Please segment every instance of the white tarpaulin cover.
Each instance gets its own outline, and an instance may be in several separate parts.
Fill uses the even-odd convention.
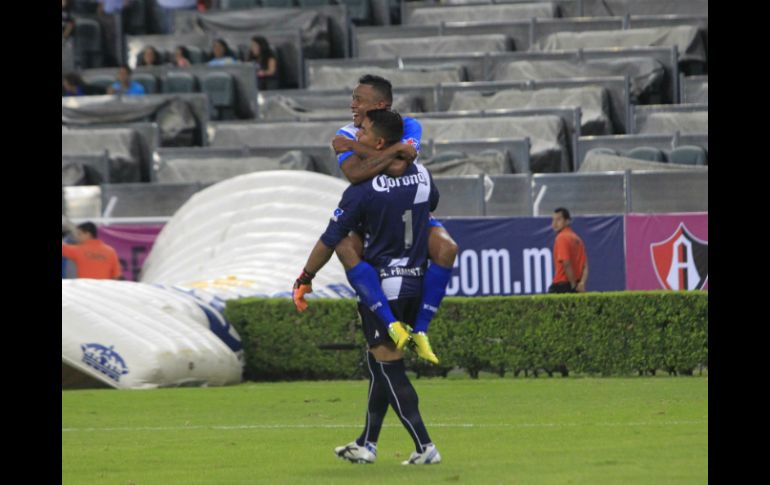
[[[243,175],[221,182],[195,194],[164,227],[145,263],[141,283],[104,280],[62,280],[62,362],[116,388],[144,388],[187,385],[222,385],[240,382],[242,370],[240,337],[221,316],[225,300],[246,296],[289,296],[294,279],[302,268],[311,249],[324,230],[347,184],[339,179],[311,172],[287,171],[267,171]],[[352,297],[355,292],[348,286],[342,264],[334,257],[315,279],[313,297]]]
[[[499,64],[494,67],[492,75],[492,81],[517,81],[578,78],[585,77],[618,76],[629,75],[631,86],[631,97],[633,103],[645,94],[655,90],[662,84],[665,73],[665,68],[657,59],[646,57],[630,57],[617,59],[596,59],[584,61],[556,60],[517,61]]]
[[[561,89],[551,88],[535,90],[523,90],[513,89],[503,90],[488,96],[481,92],[456,92],[447,111],[478,110],[503,109],[529,109],[563,107],[581,107],[581,136],[613,134],[610,118],[610,99],[607,90],[600,86],[586,86],[574,88]]]
[[[386,78],[395,86],[414,86],[435,85],[439,83],[453,83],[465,81],[465,68],[459,65],[447,65],[420,68],[410,67],[402,69],[392,68],[384,68],[372,66],[352,67],[342,67],[324,66],[309,69],[308,89],[339,89],[346,88],[353,90],[356,86],[360,77],[367,74],[379,75]]]
[[[147,388],[190,385],[222,385],[240,382],[242,370],[240,352],[236,353],[217,335],[210,330],[210,318],[202,305],[183,293],[146,284],[123,281],[79,279],[75,280],[62,280],[62,362],[115,388]],[[238,335],[231,329],[231,338]]]
[[[557,8],[554,3],[539,3],[511,4],[500,5],[468,6],[446,8],[442,6],[418,8],[412,11],[405,23],[409,25],[437,25],[443,22],[463,22],[484,21],[491,22],[495,21],[528,20],[534,17],[539,18],[556,18]]]
[[[708,111],[694,111],[692,112],[655,112],[647,114],[644,117],[638,116],[636,122],[636,133],[645,134],[674,133],[678,131],[684,134],[695,133],[693,134],[708,133]]]
[[[646,28],[608,31],[572,32],[559,32],[551,35],[533,46],[533,50],[552,51],[614,47],[619,48],[641,46],[677,46],[681,60],[695,60],[705,62],[705,46],[702,38],[699,34],[699,28],[694,26],[676,26],[672,27]]]
[[[362,42],[359,48],[357,57],[367,59],[390,59],[405,56],[425,56],[457,54],[466,54],[480,52],[503,52],[508,50],[508,36],[501,34],[489,34],[487,35],[461,35],[433,36],[421,38],[417,37],[402,38],[370,39]]]
[[[221,182],[195,194],[164,227],[144,264],[141,280],[147,283],[158,283],[180,286],[191,289],[205,300],[223,300],[245,296],[289,296],[292,284],[305,263],[311,249],[325,229],[348,182],[315,172],[294,171],[265,171],[240,176]],[[315,279],[313,284],[315,296],[336,297],[353,296],[342,266],[334,256]]]

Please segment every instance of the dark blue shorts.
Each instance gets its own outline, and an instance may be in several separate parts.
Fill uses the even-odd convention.
[[[388,341],[393,342],[387,331],[386,324],[382,322],[376,314],[369,310],[368,306],[358,303],[358,309],[362,324],[362,328],[369,347],[371,347]],[[413,326],[419,310],[420,298],[414,297],[410,297],[390,301],[390,306],[393,313],[396,318],[403,323]]]

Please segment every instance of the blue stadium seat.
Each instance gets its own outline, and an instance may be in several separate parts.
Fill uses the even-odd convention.
[[[208,94],[213,112],[213,118],[218,120],[231,119],[235,118],[234,110],[235,98],[235,84],[232,75],[226,72],[216,71],[204,75],[201,81],[201,91]]]
[[[626,156],[630,158],[641,160],[657,162],[661,162],[665,163],[666,159],[664,153],[660,149],[653,147],[646,147],[637,147],[627,152]]]
[[[185,46],[188,51],[190,59],[191,64],[204,64],[206,61],[206,56],[202,49],[196,46],[189,45]]]
[[[220,0],[220,8],[224,10],[235,9],[241,9],[259,7],[261,2],[258,0]]]
[[[131,79],[141,84],[144,88],[146,94],[155,94],[160,91],[157,78],[153,75],[149,73],[134,73]]]
[[[87,84],[101,88],[106,91],[116,80],[115,76],[109,75],[99,75],[91,77],[87,80]]]
[[[188,93],[197,91],[197,82],[195,76],[188,72],[180,71],[169,71],[167,74],[163,84],[163,93]]]
[[[262,0],[262,7],[280,7],[284,8],[297,6],[296,5],[294,0]]]
[[[670,163],[694,165],[707,165],[707,154],[703,147],[691,145],[683,145],[672,150],[669,159]]]
[[[102,36],[101,28],[97,21],[89,18],[77,17],[75,19],[76,26],[74,36],[76,59],[76,63],[82,68],[103,67]]]
[[[342,4],[347,5],[350,18],[357,25],[367,25],[371,24],[371,0],[337,0]]]

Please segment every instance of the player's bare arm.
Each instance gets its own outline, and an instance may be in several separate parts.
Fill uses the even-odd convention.
[[[383,172],[391,176],[402,176],[408,165],[417,157],[417,151],[410,145],[402,143],[397,143],[382,151],[376,150],[342,136],[337,136],[331,144],[338,154],[349,150],[355,153],[344,160],[340,167],[348,180],[354,184],[367,180]]]
[[[334,248],[330,248],[324,244],[320,239],[312,250],[302,272],[295,282],[293,288],[293,300],[298,311],[302,312],[307,309],[307,303],[304,297],[307,293],[312,293],[312,280],[316,273],[322,269],[329,260],[334,252]]]

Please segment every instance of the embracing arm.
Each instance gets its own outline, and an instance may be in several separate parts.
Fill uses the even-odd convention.
[[[417,156],[417,152],[412,146],[402,143],[397,143],[381,151],[366,147],[362,144],[346,138],[338,135],[334,140],[332,145],[338,154],[348,151],[354,152],[344,160],[340,167],[345,176],[351,183],[355,184],[373,177],[378,174],[384,172],[392,176],[400,176]]]

